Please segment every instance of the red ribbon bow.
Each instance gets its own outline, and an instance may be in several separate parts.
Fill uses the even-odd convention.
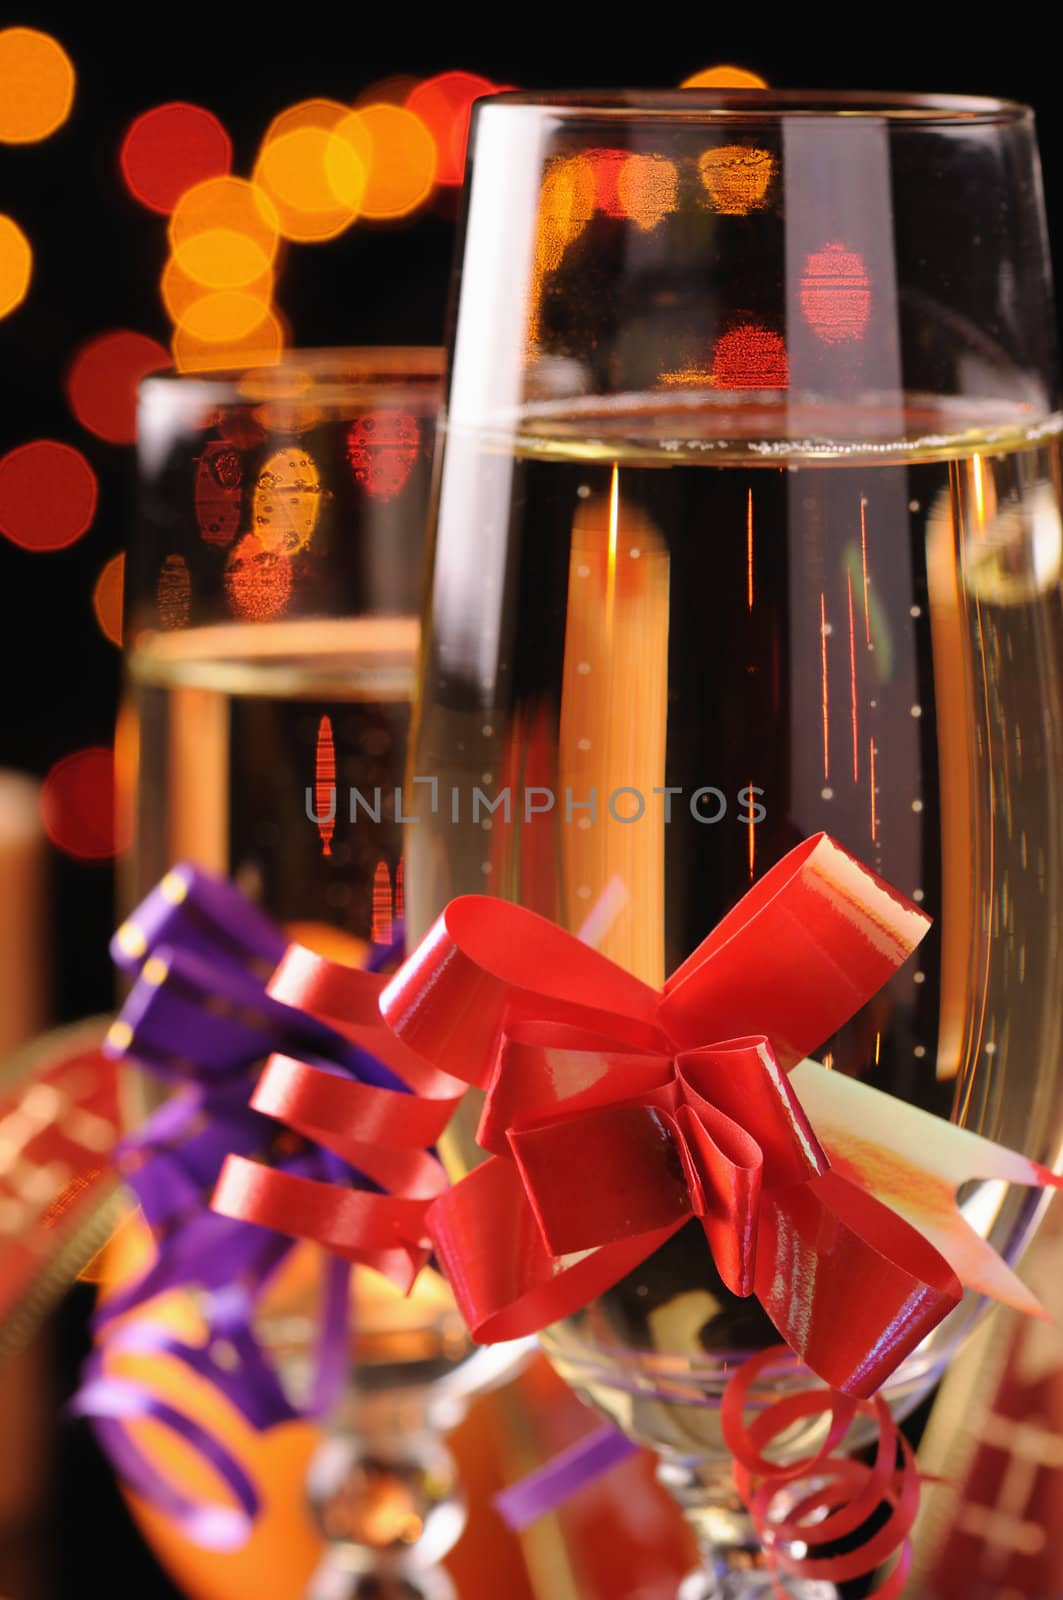
[[[318,1240],[403,1282],[434,1247],[474,1336],[484,1342],[523,1336],[580,1308],[641,1262],[692,1216],[700,1217],[723,1280],[738,1294],[755,1293],[789,1345],[834,1388],[869,1394],[960,1298],[960,1282],[944,1258],[911,1224],[831,1168],[786,1074],[877,992],[922,938],[929,920],[823,834],[796,848],[760,881],[657,992],[549,921],[495,898],[457,898],[387,984],[296,950],[289,953],[271,985],[272,994],[328,1018],[412,1082],[416,1099],[337,1078],[285,1057],[270,1061],[252,1103],[334,1148],[394,1192],[378,1196],[281,1176],[232,1157],[214,1199],[219,1210]],[[493,1157],[449,1189],[416,1152],[438,1134],[454,1103],[455,1079],[489,1089],[478,1138]]]

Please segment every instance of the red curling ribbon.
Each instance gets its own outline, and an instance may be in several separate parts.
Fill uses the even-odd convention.
[[[752,1386],[771,1368],[777,1373],[790,1351],[783,1345],[745,1360],[725,1389],[721,1407],[722,1432],[734,1459],[735,1482],[774,1572],[839,1583],[866,1576],[891,1560],[894,1564],[871,1592],[881,1600],[899,1600],[911,1570],[912,1554],[909,1535],[919,1506],[920,1477],[913,1453],[882,1398],[857,1399],[826,1388],[788,1393],[764,1405]],[[815,1453],[784,1465],[764,1455],[764,1446],[783,1438],[794,1424],[830,1414],[830,1424],[824,1441]],[[856,1417],[870,1418],[876,1431],[873,1460],[868,1464],[837,1453]],[[817,1556],[814,1551],[840,1539],[849,1539],[883,1508],[889,1513],[869,1537],[841,1555]],[[762,1407],[747,1428],[743,1417],[747,1405],[761,1401]],[[809,1553],[797,1556],[788,1547],[799,1541]],[[785,1490],[790,1506],[780,1512],[780,1494]],[[803,1481],[814,1485],[805,1496],[798,1492]],[[776,1593],[784,1600],[787,1592],[776,1578]]]
[[[800,845],[763,877],[658,992],[537,914],[487,896],[455,899],[400,968],[386,981],[291,949],[269,986],[273,996],[319,1015],[411,1085],[422,1104],[374,1085],[353,1084],[305,1063],[271,1058],[254,1103],[342,1155],[390,1194],[336,1194],[326,1183],[226,1169],[219,1209],[324,1242],[405,1282],[433,1245],[475,1339],[486,1343],[528,1335],[582,1307],[635,1268],[693,1216],[701,1221],[721,1275],[736,1294],[755,1294],[789,1346],[832,1390],[868,1397],[961,1298],[961,1282],[1031,1310],[1037,1304],[955,1207],[956,1186],[974,1175],[1028,1183],[1061,1183],[1034,1163],[804,1058],[875,994],[918,944],[930,920],[824,834]],[[464,1083],[487,1089],[478,1139],[491,1158],[450,1189],[424,1149],[448,1118]]]
[[[449,1121],[465,1085],[421,1060],[384,1024],[377,1001],[384,981],[378,974],[344,966],[292,944],[275,971],[268,989],[271,996],[315,1015],[401,1077],[415,1092],[408,1094],[355,1079],[279,1054],[270,1055],[252,1097],[252,1106],[338,1156],[387,1193],[358,1190],[269,1168],[235,1154],[225,1162],[211,1204],[220,1213],[318,1243],[351,1261],[374,1267],[407,1292],[432,1252],[425,1225],[426,1208],[448,1187],[444,1169],[430,1150]]]

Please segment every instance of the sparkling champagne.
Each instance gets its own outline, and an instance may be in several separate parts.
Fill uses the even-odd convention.
[[[554,918],[654,985],[660,985],[752,884],[801,839],[824,829],[934,918],[915,957],[819,1052],[824,1064],[1050,1163],[1058,1156],[1063,1034],[1063,840],[1060,835],[1063,711],[1059,431],[1054,424],[987,426],[976,410],[913,402],[904,416],[823,417],[693,391],[529,407],[508,433],[452,431],[438,512],[434,589],[412,768],[419,778],[408,842],[411,930],[418,935],[452,894],[495,892]],[[546,1337],[563,1373],[642,1441],[679,1450],[712,1445],[712,1403],[741,1353],[779,1338],[755,1302],[734,1299],[720,1283],[696,1223],[596,1304]],[[1040,1203],[1032,1193],[981,1184],[964,1201],[969,1220],[1010,1258],[1016,1254]],[[924,1389],[974,1311],[967,1305],[901,1371],[897,1395]]]

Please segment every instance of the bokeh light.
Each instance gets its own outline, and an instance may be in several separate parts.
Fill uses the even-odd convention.
[[[0,318],[7,315],[21,304],[27,294],[32,273],[33,260],[32,249],[23,231],[13,219],[0,213]]]
[[[240,289],[259,279],[269,270],[279,245],[279,221],[269,196],[258,186],[237,177],[223,176],[200,183],[183,193],[174,208],[169,227],[172,252],[183,271],[208,289]]]
[[[174,102],[155,107],[139,115],[129,126],[122,143],[119,160],[124,180],[132,195],[146,207],[163,214],[170,214],[185,191],[200,183],[229,173],[233,152],[228,134],[218,118],[204,108],[183,102]]]
[[[66,374],[65,387],[71,409],[82,426],[108,442],[119,444],[133,443],[136,436],[137,385],[145,375],[170,366],[170,357],[165,347],[147,336],[131,330],[115,330],[93,337],[79,348]]]
[[[785,342],[780,334],[758,323],[751,322],[738,325],[727,332],[716,342],[713,354],[712,381],[718,388],[763,390],[786,388],[789,382],[788,360]]]
[[[373,498],[387,500],[395,497],[404,488],[416,459],[420,442],[420,425],[413,415],[399,411],[377,410],[354,420],[348,431],[346,446],[347,459],[354,477]]]
[[[197,337],[203,337],[202,329],[207,322],[216,327],[221,320],[225,302],[217,303],[212,307],[204,307],[201,303],[206,298],[203,283],[186,273],[179,261],[170,256],[160,279],[160,294],[167,313],[176,327],[189,322],[199,330]],[[258,321],[270,310],[275,281],[273,269],[268,267],[258,279],[244,285],[235,291],[210,291],[221,294],[237,294],[259,303]],[[243,326],[251,313],[250,308],[241,303],[231,306],[238,324]]]
[[[657,226],[664,216],[674,211],[677,204],[678,171],[674,163],[664,157],[645,154],[633,154],[628,156],[617,177],[617,198],[625,213],[641,231],[649,232]]]
[[[438,160],[436,180],[440,185],[455,186],[462,182],[473,102],[478,98],[496,93],[496,86],[488,79],[462,71],[451,71],[439,74],[420,83],[406,97],[406,106],[421,118],[435,140]]]
[[[357,127],[350,112],[338,106],[339,115],[328,125],[303,125],[266,137],[254,173],[254,180],[270,197],[276,210],[282,235],[296,242],[319,242],[337,236],[356,218],[368,179],[369,140],[363,135],[361,151],[350,137],[338,136],[334,130],[341,124],[351,133]]]
[[[194,488],[194,504],[197,523],[202,537],[207,543],[224,546],[230,543],[238,530],[242,507],[243,460],[239,450],[225,439],[209,441],[197,461]]]
[[[59,441],[33,440],[8,452],[0,460],[0,531],[14,543],[27,550],[50,551],[64,548],[75,542],[91,526],[97,503],[97,479],[90,464],[78,450]]]
[[[435,183],[437,164],[436,144],[429,129],[418,115],[404,107],[379,102],[350,113],[335,130],[336,136],[359,148],[359,140],[366,132],[371,140],[372,156],[361,209],[365,217],[382,220],[395,219],[409,214],[431,194]]]
[[[83,861],[103,861],[111,858],[128,844],[128,836],[116,826],[116,808],[114,754],[109,747],[93,746],[71,753],[54,764],[43,781],[40,796],[40,810],[44,829],[54,845],[66,854]]]
[[[75,72],[69,56],[56,39],[38,30],[24,27],[10,27],[0,31],[0,142],[13,143],[36,142],[49,136],[65,121],[71,110],[75,85]]]
[[[870,313],[871,301],[870,281],[864,259],[860,253],[849,249],[843,241],[834,240],[826,244],[823,249],[809,255],[801,282],[800,299],[803,314],[817,336],[827,344],[857,342],[862,339]]]
[[[249,332],[208,339],[200,337],[183,324],[175,330],[172,345],[173,363],[177,370],[183,372],[221,370],[273,364],[280,359],[286,340],[285,329],[276,311],[267,308],[264,316],[259,317]],[[221,294],[210,297],[212,307],[199,302],[198,313],[205,323],[216,316],[220,322],[225,315],[233,313],[239,327],[245,314],[248,320],[260,303],[247,296]]]
[[[776,160],[769,151],[753,146],[735,144],[716,147],[703,152],[698,162],[699,174],[714,209],[725,215],[743,215],[764,205],[776,167]]]
[[[207,343],[244,344],[272,313],[269,303],[243,290],[217,290],[201,296],[189,304],[183,314],[179,326],[192,340]]]
[[[187,626],[189,620],[191,596],[191,577],[185,560],[180,554],[171,554],[166,557],[160,570],[156,585],[156,604],[160,627],[165,631],[175,631]]]
[[[240,539],[231,552],[225,569],[224,582],[227,599],[231,609],[237,616],[250,621],[265,621],[282,613],[288,604],[292,584],[291,563],[287,555],[267,550],[254,533],[247,533]]]
[[[262,547],[269,552],[290,555],[305,547],[313,534],[320,509],[322,488],[317,466],[306,450],[298,446],[285,446],[273,453],[264,464],[257,477],[253,494],[252,513],[253,528]]]
[[[594,175],[596,208],[605,215],[617,218],[625,218],[626,212],[617,192],[620,172],[627,159],[627,152],[621,149],[597,148],[585,151],[585,158],[591,165]]]
[[[385,103],[403,106],[407,103],[409,96],[421,80],[412,74],[393,74],[373,81],[360,90],[353,101],[354,108],[359,109],[366,105]]]
[[[108,560],[100,572],[93,589],[93,607],[97,622],[104,636],[118,647],[122,646],[122,627],[125,553],[119,553]]]
[[[740,88],[763,89],[768,88],[767,80],[751,70],[731,65],[719,65],[700,71],[684,80],[680,86],[685,89],[702,88]]]

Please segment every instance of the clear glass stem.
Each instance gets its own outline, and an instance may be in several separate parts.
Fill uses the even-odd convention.
[[[427,1388],[358,1389],[354,1384],[310,1466],[307,1482],[309,1498],[326,1543],[325,1555],[310,1584],[306,1600],[458,1600],[452,1582],[439,1564],[459,1538],[466,1522],[466,1508],[453,1458],[438,1430]],[[452,1404],[445,1417],[448,1425],[455,1421]]]
[[[730,1464],[727,1460],[702,1461],[663,1457],[658,1466],[657,1478],[679,1504],[696,1538],[702,1565],[683,1580],[676,1600],[776,1600],[781,1593],[797,1600],[837,1600],[837,1590],[830,1583],[773,1575],[751,1520],[734,1487]]]

